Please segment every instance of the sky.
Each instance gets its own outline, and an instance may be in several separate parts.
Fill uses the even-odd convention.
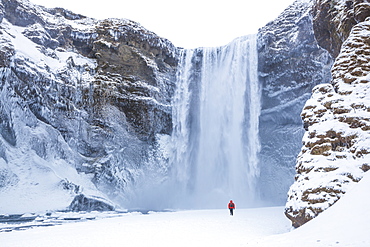
[[[160,36],[169,40],[177,47],[191,48],[202,47],[211,47],[225,45],[240,36],[256,33],[258,29],[277,17],[284,9],[294,2],[294,0],[193,0],[180,1],[166,0],[106,0],[102,1],[92,0],[29,0],[33,3],[49,7],[62,7],[70,10],[76,13],[99,19],[112,18],[126,18],[137,22],[146,28]]]

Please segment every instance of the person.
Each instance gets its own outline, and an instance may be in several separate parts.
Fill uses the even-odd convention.
[[[233,201],[231,199],[228,205],[228,207],[230,211],[230,215],[233,216],[233,210],[235,209],[235,205]]]

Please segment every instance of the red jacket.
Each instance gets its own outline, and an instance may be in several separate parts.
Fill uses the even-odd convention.
[[[228,205],[228,208],[231,209],[235,209],[235,205],[232,200],[231,200]]]

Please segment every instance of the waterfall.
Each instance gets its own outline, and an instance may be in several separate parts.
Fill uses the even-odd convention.
[[[256,35],[249,35],[235,40],[226,46],[214,48],[201,48],[182,51],[179,68],[177,75],[177,87],[173,101],[173,131],[172,138],[173,150],[171,159],[172,169],[172,186],[177,196],[176,200],[180,205],[195,208],[222,208],[231,199],[235,200],[242,207],[252,206],[255,201],[255,182],[259,175],[258,160],[258,153],[260,149],[258,134],[258,127],[260,111],[260,91],[257,72],[258,59],[256,44]]]

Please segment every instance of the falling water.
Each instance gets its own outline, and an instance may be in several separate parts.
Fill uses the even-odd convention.
[[[240,207],[253,206],[255,199],[255,182],[259,175],[257,154],[260,148],[258,133],[258,127],[260,111],[260,90],[258,82],[257,69],[258,60],[255,34],[236,39],[227,46],[215,48],[202,48],[183,51],[177,77],[177,88],[173,103],[173,127],[172,142],[174,147],[172,159],[172,169],[173,187],[176,188],[177,202],[183,206],[195,208],[215,208],[224,207],[229,199],[235,200]]]

